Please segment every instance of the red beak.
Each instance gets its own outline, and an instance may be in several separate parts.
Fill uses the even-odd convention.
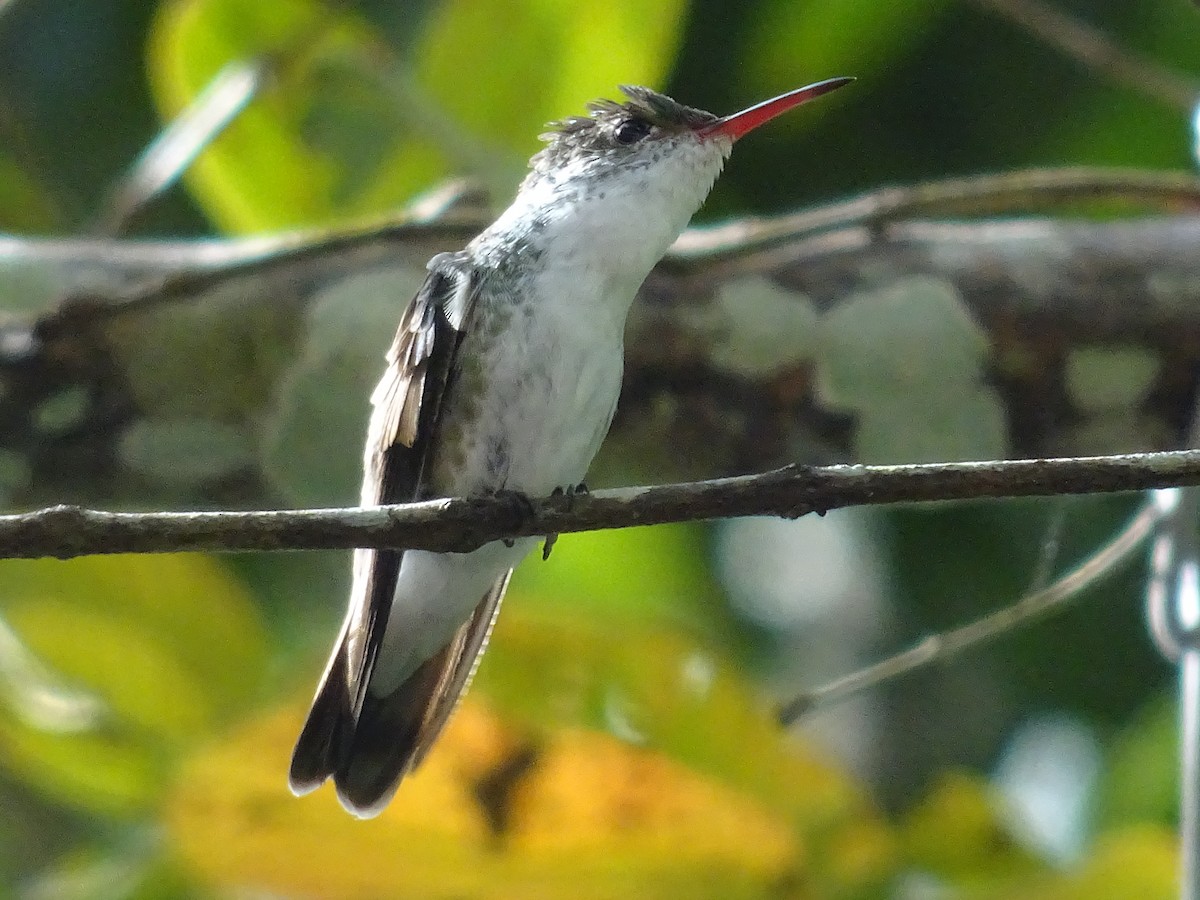
[[[837,77],[803,87],[762,102],[749,108],[722,118],[699,129],[698,133],[705,137],[726,136],[736,141],[749,132],[793,108],[815,98],[851,83],[855,79],[848,77]]]

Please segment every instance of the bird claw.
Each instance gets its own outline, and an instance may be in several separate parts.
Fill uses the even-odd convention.
[[[567,498],[567,502],[566,507],[569,512],[575,507],[573,502],[576,497],[590,494],[589,488],[583,481],[575,485],[569,485],[565,488],[561,487],[556,487],[550,496],[554,497],[558,497],[562,496]]]
[[[574,505],[573,501],[576,496],[585,495],[590,493],[586,484],[582,482],[578,484],[565,487],[556,487],[552,492],[551,497],[567,497],[566,509],[572,511]],[[559,537],[558,533],[545,534],[542,557],[544,561],[549,559],[551,552]]]
[[[494,496],[507,501],[518,514],[526,518],[531,517],[535,510],[534,502],[527,494],[521,491],[506,489],[501,489],[494,492]]]

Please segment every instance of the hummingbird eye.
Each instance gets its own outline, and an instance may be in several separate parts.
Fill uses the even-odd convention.
[[[614,131],[614,137],[617,142],[624,145],[630,145],[636,143],[649,135],[652,129],[652,125],[644,119],[634,117],[625,119],[618,124]]]

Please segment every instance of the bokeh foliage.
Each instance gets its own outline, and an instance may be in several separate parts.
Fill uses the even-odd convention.
[[[994,729],[976,731],[952,708],[940,722],[887,736],[891,752],[875,785],[774,727],[753,674],[772,641],[727,610],[709,565],[706,529],[674,528],[565,539],[550,562],[521,572],[474,693],[429,764],[379,822],[362,826],[341,814],[327,792],[299,802],[286,795],[283,772],[307,692],[340,612],[345,563],[338,555],[293,559],[169,557],[4,564],[0,577],[0,804],[0,888],[56,897],[231,896],[242,888],[305,896],[590,896],[877,897],[928,878],[968,897],[1170,897],[1173,873],[1173,735],[1169,707],[1155,690],[1165,673],[1140,636],[1136,573],[1088,607],[988,657],[985,671],[1002,670],[1003,698],[984,703]],[[271,0],[179,0],[93,5],[44,0],[0,7],[0,208],[0,229],[75,234],[94,218],[108,185],[164,120],[178,113],[231,61],[263,59],[273,72],[266,92],[197,162],[180,191],[138,223],[152,232],[250,231],[380,217],[443,176],[467,174],[506,197],[542,124],[625,82],[661,85],[688,102],[724,111],[805,81],[845,72],[861,78],[851,95],[778,123],[774,136],[740,148],[707,213],[764,212],[882,183],[1039,163],[1190,165],[1185,125],[1176,114],[1080,70],[964,2],[617,0],[608,4]],[[1044,506],[900,512],[879,520],[907,617],[897,636],[955,622],[1019,592],[1037,560]],[[1111,736],[1088,853],[1064,872],[1019,843],[984,775],[1005,724],[1044,707],[1070,709]],[[1121,39],[1167,62],[1187,62],[1200,21],[1183,0],[1074,4]],[[1120,519],[1119,501],[1078,505],[1064,555],[1085,550]],[[321,496],[320,465],[288,468],[293,496]],[[930,740],[931,735],[962,751],[945,769]],[[222,401],[198,387],[196,401],[209,412]],[[167,370],[187,358],[164,351]]]

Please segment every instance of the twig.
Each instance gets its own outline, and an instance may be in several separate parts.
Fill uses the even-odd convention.
[[[1189,114],[1200,95],[1200,82],[1149,58],[1118,46],[1103,33],[1038,0],[973,0],[976,4],[1004,16],[1071,58],[1118,84],[1130,87],[1166,105]]]
[[[746,217],[717,226],[691,228],[676,242],[668,259],[687,259],[743,253],[842,229],[864,226],[875,228],[909,218],[987,217],[1059,208],[1074,203],[1121,203],[1165,213],[1200,207],[1200,179],[1191,173],[1102,167],[1064,167],[1026,170],[943,179],[916,184],[880,188],[860,196],[770,218]]]
[[[136,216],[155,199],[173,186],[205,148],[236,119],[257,94],[267,77],[268,69],[264,58],[228,63],[187,108],[159,133],[109,191],[100,213],[88,230],[94,236],[119,235]]]
[[[91,554],[141,552],[329,549],[359,547],[396,547],[464,553],[496,539],[754,515],[796,516],[856,505],[1126,491],[1200,484],[1200,451],[1175,451],[1121,456],[884,466],[788,467],[757,475],[651,487],[629,488],[536,500],[517,495],[448,499],[389,507],[286,511],[115,513],[63,506],[0,517],[0,557],[69,557]]]
[[[789,725],[815,709],[841,702],[883,683],[925,668],[944,663],[967,650],[991,642],[1064,606],[1093,584],[1116,571],[1120,565],[1128,561],[1148,537],[1164,513],[1154,503],[1147,503],[1117,535],[1080,565],[1044,589],[1027,594],[1012,604],[961,627],[927,637],[908,649],[798,696],[781,707],[777,716],[782,724]]]
[[[317,43],[331,31],[334,14],[345,4],[344,0],[326,0],[312,21],[278,46],[262,51],[253,58],[231,60],[220,69],[178,115],[163,128],[109,190],[99,212],[88,231],[95,236],[118,235],[126,230],[131,221],[159,197],[175,185],[202,152],[228,128],[262,92],[313,50]]]
[[[1055,503],[1044,530],[1038,561],[1026,590],[1027,594],[1042,590],[1051,584],[1058,559],[1067,522],[1067,500],[1063,497]]]

